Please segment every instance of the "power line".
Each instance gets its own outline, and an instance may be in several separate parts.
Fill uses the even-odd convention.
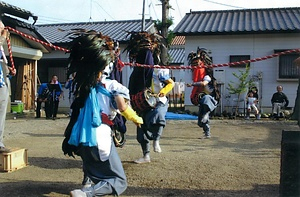
[[[113,20],[115,20],[115,18],[110,15],[98,2],[94,0],[93,2],[95,2],[107,15]]]
[[[90,18],[89,19],[91,23],[92,17],[92,0],[90,0]]]
[[[209,0],[202,0],[210,3],[211,3],[225,6],[235,8],[239,8],[244,9],[244,7],[235,6],[227,4],[225,4],[213,1]]]
[[[151,5],[154,12],[155,17],[157,20],[158,17],[153,3],[152,0],[149,1],[151,1],[150,5]],[[149,9],[150,11],[150,6]]]
[[[177,0],[176,1],[176,3],[180,17],[181,19],[182,17],[182,16],[179,5]]]
[[[38,18],[37,23],[41,24],[42,23],[56,23],[71,22],[79,22],[74,20],[69,20],[65,18],[61,19],[63,18],[55,18],[44,16],[40,16],[39,14]]]

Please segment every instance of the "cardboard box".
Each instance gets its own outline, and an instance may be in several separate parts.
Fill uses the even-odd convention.
[[[6,153],[0,153],[0,171],[3,172],[11,172],[22,168],[27,166],[28,164],[28,158],[27,149],[12,149],[10,152]]]
[[[21,102],[12,102],[11,105],[11,109],[12,113],[23,113],[24,108],[24,104]]]

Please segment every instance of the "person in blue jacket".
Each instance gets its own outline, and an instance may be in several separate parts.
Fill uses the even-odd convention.
[[[36,109],[36,118],[40,118],[41,116],[41,110],[42,104],[44,101],[45,105],[45,111],[46,117],[50,117],[49,110],[49,102],[51,98],[51,93],[48,86],[48,83],[42,83],[39,88],[38,93],[37,99],[36,102],[37,102]]]

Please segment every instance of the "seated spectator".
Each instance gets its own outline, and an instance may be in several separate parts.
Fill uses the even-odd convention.
[[[258,106],[259,100],[258,95],[258,91],[257,87],[253,86],[249,91],[246,97],[247,112],[246,113],[246,119],[248,119],[250,118],[250,114],[251,110],[255,110],[254,111],[256,118],[256,119],[260,119],[259,109]]]
[[[258,100],[259,100],[258,91],[257,87],[255,86],[251,87],[251,89],[249,91],[247,95],[251,92],[253,93],[253,97],[254,97]]]
[[[277,92],[274,93],[271,99],[272,107],[272,116],[278,120],[280,116],[280,112],[282,107],[287,107],[289,103],[289,101],[287,97],[282,91],[283,91],[283,87],[280,85],[278,85],[277,88]]]

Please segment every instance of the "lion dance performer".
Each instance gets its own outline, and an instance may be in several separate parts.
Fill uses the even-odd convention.
[[[205,49],[201,48],[197,48],[197,53],[192,52],[188,55],[189,63],[194,66],[205,65],[205,74],[203,78],[199,76],[199,80],[192,83],[188,83],[186,87],[200,87],[197,89],[202,91],[197,93],[196,97],[198,101],[193,104],[197,103],[199,107],[198,118],[198,126],[203,128],[204,135],[203,139],[207,139],[211,138],[211,135],[209,123],[209,116],[212,111],[216,108],[220,98],[220,95],[217,86],[216,80],[213,76],[213,68],[208,66],[212,65],[211,59],[208,55]],[[191,98],[195,98],[192,95]]]
[[[170,78],[169,69],[161,68],[155,68],[135,67],[130,77],[129,83],[129,87],[131,98],[131,102],[132,106],[143,118],[144,123],[141,128],[137,127],[137,140],[140,144],[142,149],[143,156],[133,162],[140,164],[150,162],[150,141],[153,140],[153,146],[154,152],[161,153],[161,148],[159,142],[163,132],[163,130],[166,125],[166,121],[165,116],[168,109],[168,100],[166,96],[172,89],[174,86],[174,81]],[[130,59],[131,62],[135,61],[136,63],[150,65],[158,64],[159,62],[160,47],[163,47],[162,37],[156,34],[149,34],[146,32],[136,32],[131,34],[131,36],[129,44],[125,50],[128,50]],[[142,101],[137,99],[142,98],[138,95],[145,95],[145,91],[150,90],[153,94],[156,102],[152,103],[151,107],[139,108],[139,106]],[[149,99],[146,94],[146,100]]]
[[[62,144],[62,149],[65,155],[73,156],[75,154],[81,157],[83,162],[83,170],[85,179],[91,180],[91,185],[86,185],[81,189],[77,189],[70,192],[70,195],[74,197],[87,197],[109,195],[119,195],[127,189],[127,181],[122,164],[113,142],[112,135],[112,120],[118,111],[128,120],[132,121],[138,125],[143,124],[143,120],[136,113],[126,102],[130,99],[129,94],[129,90],[115,80],[108,80],[105,69],[114,59],[113,41],[108,37],[94,31],[87,31],[79,29],[72,33],[73,43],[70,50],[68,74],[76,72],[74,80],[74,84],[76,84],[74,95],[75,99],[71,106],[72,112],[70,121],[65,131],[65,138]]]

